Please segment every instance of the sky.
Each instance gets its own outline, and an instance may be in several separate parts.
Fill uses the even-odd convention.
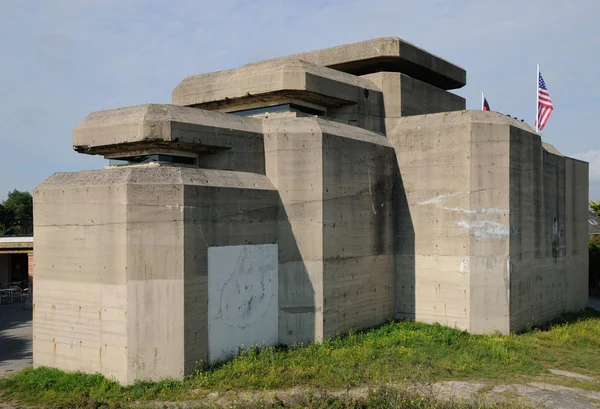
[[[535,65],[539,63],[555,109],[542,135],[543,140],[552,144],[564,154],[590,161],[590,199],[600,200],[600,145],[595,122],[600,113],[600,26],[598,20],[600,0],[504,0],[495,2],[476,0],[210,0],[0,0],[0,201],[13,189],[30,191],[55,172],[101,169],[106,163],[105,159],[74,153],[71,132],[90,112],[145,103],[169,103],[172,91],[185,76],[236,67],[254,61],[384,36],[399,37],[467,69],[467,85],[455,93],[467,98],[467,109],[480,109],[482,89],[493,110],[512,115],[532,124],[535,114]]]

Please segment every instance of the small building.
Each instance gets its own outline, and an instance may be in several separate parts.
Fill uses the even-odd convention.
[[[34,266],[33,261],[33,236],[8,236],[4,237],[0,237],[0,288],[13,282],[26,283],[30,283],[32,279]]]

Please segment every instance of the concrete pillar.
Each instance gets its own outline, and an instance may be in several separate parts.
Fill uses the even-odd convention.
[[[280,297],[280,341],[284,343],[318,341],[333,336],[338,332],[371,327],[393,318],[394,280],[394,263],[391,196],[392,192],[393,152],[388,142],[383,136],[357,128],[318,118],[266,119],[264,125],[267,176],[272,180],[280,195],[279,239]]]

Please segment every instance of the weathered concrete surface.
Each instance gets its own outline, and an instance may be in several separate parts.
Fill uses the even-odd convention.
[[[264,175],[177,167],[126,167],[99,171],[54,175],[34,191],[36,253],[36,290],[34,296],[34,365],[101,373],[127,384],[140,379],[180,378],[195,369],[196,363],[207,360],[207,249],[212,246],[272,243],[276,241],[276,193]]]
[[[454,94],[401,73],[389,72],[379,72],[361,76],[370,80],[382,91],[384,97],[385,117],[389,118],[452,111],[464,110],[466,106],[465,99]]]
[[[234,69],[186,77],[172,92],[172,101],[175,105],[216,108],[221,107],[229,111],[243,109],[235,106],[244,105],[257,99],[264,103],[272,99],[292,98],[307,101],[323,107],[333,107],[360,103],[364,98],[365,89],[376,94],[370,102],[382,102],[380,92],[369,80],[300,60],[271,60],[244,66]],[[379,110],[376,104],[372,109]]]
[[[184,186],[184,201],[182,209],[184,224],[185,298],[185,373],[189,373],[196,369],[197,364],[208,359],[208,306],[210,294],[208,292],[208,252],[212,247],[272,244],[277,242],[278,193],[264,175],[238,172],[205,171],[201,169],[186,169],[182,174]],[[239,296],[247,300],[252,296],[245,293]],[[220,297],[220,292],[211,296]]]
[[[299,59],[355,75],[362,75],[381,71],[400,72],[445,90],[460,88],[466,85],[466,71],[462,68],[432,54],[397,37],[385,37],[375,39],[292,55],[279,59]]]
[[[32,333],[31,322],[32,318],[31,303],[22,303],[19,302],[0,306],[0,377],[17,372],[32,365]]]
[[[517,233],[511,239],[510,269],[511,291],[511,330],[521,330],[528,324],[542,324],[566,310],[580,310],[587,305],[588,254],[586,230],[588,202],[587,197],[588,173],[588,164],[565,157],[552,146],[541,143],[539,137],[530,133],[519,132],[513,129],[511,133],[511,169],[510,173],[511,225]]]
[[[393,316],[393,274],[394,268],[391,196],[393,164],[393,151],[384,136],[353,127],[318,118],[283,119],[265,120],[264,125],[267,175],[279,191],[281,201],[279,230],[280,272],[280,342],[318,341],[333,335],[338,331],[371,327],[384,322]]]
[[[325,116],[339,120],[376,132],[384,133],[383,108],[383,95],[373,83],[367,79],[298,60],[287,60],[283,59],[257,63],[230,70],[186,77],[172,93],[173,104],[232,112],[272,105],[292,103],[303,105],[320,112]]]
[[[496,113],[464,111],[465,100],[446,91],[466,84],[466,71],[397,38],[384,38],[251,64],[232,70],[188,77],[172,92],[174,105],[147,105],[92,113],[73,131],[74,148],[79,152],[119,159],[156,154],[193,157],[181,165],[159,163],[53,176],[35,191],[36,263],[39,267],[34,328],[35,364],[105,374],[127,384],[139,379],[179,378],[193,371],[202,360],[223,358],[240,344],[318,342],[341,331],[374,327],[393,317],[440,323],[477,332],[508,332],[546,321],[564,310],[580,309],[587,301],[587,164],[563,156],[524,124]],[[283,105],[276,113],[246,110]]]
[[[539,324],[559,315],[562,311],[582,309],[588,301],[582,286],[586,284],[585,256],[568,274],[566,253],[582,251],[582,235],[570,232],[571,241],[565,239],[566,218],[565,213],[565,159],[544,149],[539,138],[524,124],[499,114],[474,111],[448,113],[392,119],[387,118],[388,138],[395,147],[400,171],[397,182],[403,186],[396,198],[399,215],[396,225],[398,251],[397,270],[397,316],[456,326],[476,333],[496,331],[506,333],[524,328],[528,324]],[[571,216],[581,213],[587,197],[572,195],[573,205]],[[576,182],[585,185],[585,177]],[[582,227],[570,222],[575,230]]]
[[[587,234],[589,227],[587,212],[589,211],[589,163],[565,156],[565,231],[566,253],[568,304],[567,309],[574,310],[584,308],[588,301],[589,267],[589,247]]]
[[[171,105],[148,104],[130,107],[94,112],[89,115],[73,130],[73,141],[74,149],[81,153],[120,156],[124,157],[147,153],[171,153],[184,152],[197,154],[199,164],[205,168],[234,170],[264,173],[264,152],[262,142],[262,125],[260,120],[221,113]]]

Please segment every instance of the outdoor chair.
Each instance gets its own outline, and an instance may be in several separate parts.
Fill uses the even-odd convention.
[[[28,299],[30,298],[31,293],[30,288],[25,288],[27,289],[22,290],[21,295],[21,302],[23,302]]]

